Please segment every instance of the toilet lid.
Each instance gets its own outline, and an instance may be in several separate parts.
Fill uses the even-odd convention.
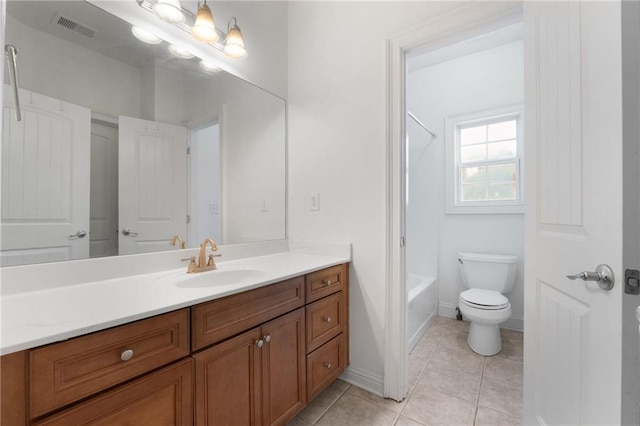
[[[509,303],[508,299],[505,296],[498,292],[493,290],[475,289],[469,289],[460,293],[460,298],[465,302],[471,305],[486,309],[500,309],[506,307]]]

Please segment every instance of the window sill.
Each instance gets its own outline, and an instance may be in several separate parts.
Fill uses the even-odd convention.
[[[524,204],[519,204],[499,205],[493,204],[495,205],[448,205],[446,209],[446,214],[450,215],[465,214],[486,214],[490,215],[505,214],[524,214]]]

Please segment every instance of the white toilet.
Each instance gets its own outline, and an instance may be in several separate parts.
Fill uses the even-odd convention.
[[[486,356],[491,356],[500,352],[502,348],[502,342],[498,325],[510,318],[512,310],[508,298],[503,295],[512,291],[515,281],[518,257],[510,255],[482,254],[465,252],[461,252],[458,259],[463,283],[469,289],[460,293],[459,302],[459,308],[462,315],[470,321],[468,344],[474,352]]]

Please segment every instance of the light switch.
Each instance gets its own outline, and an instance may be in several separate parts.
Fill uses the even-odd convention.
[[[310,211],[318,211],[320,210],[319,199],[319,193],[317,192],[312,192],[310,196]]]

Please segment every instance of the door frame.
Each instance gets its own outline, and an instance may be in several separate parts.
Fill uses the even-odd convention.
[[[199,242],[193,240],[192,224],[195,216],[193,207],[195,187],[192,183],[193,166],[192,161],[194,152],[192,143],[194,132],[206,127],[214,125],[218,125],[219,152],[220,160],[219,180],[220,184],[218,201],[219,207],[218,213],[219,239],[216,243],[221,244],[224,240],[224,228],[223,224],[225,215],[223,210],[224,206],[223,202],[226,196],[224,189],[225,183],[224,163],[223,159],[225,151],[226,131],[226,104],[220,104],[204,110],[195,117],[185,123],[188,133],[187,138],[187,142],[189,149],[189,154],[187,157],[187,213],[191,219],[187,225],[187,231],[186,240],[187,248],[192,247],[198,247]]]
[[[406,155],[406,107],[405,98],[406,80],[405,59],[408,52],[416,48],[432,50],[470,38],[504,26],[522,21],[522,5],[519,1],[465,4],[387,39],[387,165],[386,180],[387,184],[386,275],[386,297],[384,360],[384,397],[400,401],[407,397],[408,355],[406,333],[407,303],[406,292],[405,235],[406,197],[405,187]]]

